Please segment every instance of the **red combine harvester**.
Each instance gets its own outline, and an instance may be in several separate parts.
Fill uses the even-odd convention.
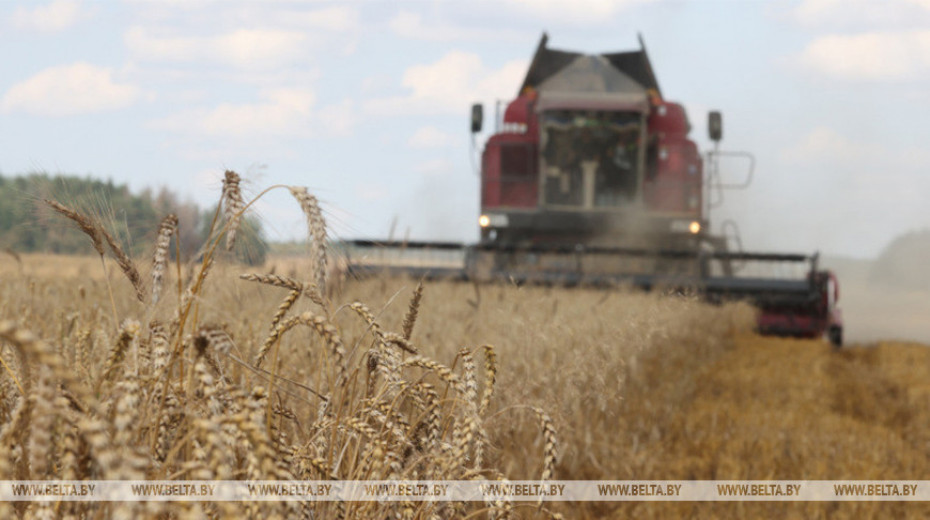
[[[839,291],[834,274],[818,268],[818,255],[730,252],[727,237],[710,235],[709,210],[719,202],[723,188],[735,187],[721,182],[717,167],[722,156],[749,159],[749,174],[742,188],[751,180],[753,160],[750,154],[719,151],[723,119],[717,111],[709,114],[709,131],[716,148],[703,157],[688,135],[691,128],[682,105],[664,100],[644,46],[637,51],[592,55],[548,49],[544,33],[516,99],[508,104],[495,134],[486,143],[481,160],[481,240],[476,244],[355,240],[347,244],[350,270],[357,274],[390,271],[421,277],[520,283],[605,286],[632,285],[640,288],[685,291],[701,294],[707,301],[747,300],[759,308],[758,329],[763,333],[808,337],[827,336],[834,345],[842,344],[842,324],[836,303]],[[481,104],[472,107],[471,132],[480,132],[484,118]],[[446,256],[446,262],[429,262],[430,255]],[[786,267],[794,267],[794,276],[785,276]]]

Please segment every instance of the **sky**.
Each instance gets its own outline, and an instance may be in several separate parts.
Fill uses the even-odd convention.
[[[275,184],[305,185],[321,199],[332,234],[340,238],[412,238],[472,242],[478,238],[479,182],[476,166],[487,131],[472,139],[468,126],[470,104],[480,101],[492,121],[496,102],[514,98],[543,30],[552,48],[591,53],[635,50],[643,36],[665,99],[681,102],[688,110],[694,140],[707,151],[706,111],[721,110],[724,121],[723,150],[752,152],[757,163],[749,189],[726,192],[723,205],[710,213],[714,232],[728,219],[738,223],[744,249],[874,257],[897,235],[930,226],[930,0],[871,1],[803,0],[794,2],[598,0],[258,2],[141,1],[99,2],[57,0],[50,2],[0,2],[0,174],[7,176],[37,171],[95,176],[129,184],[134,191],[165,186],[207,207],[217,201],[225,168],[242,174],[247,195]],[[276,190],[255,205],[268,234],[278,240],[306,234],[299,207],[284,190]],[[721,166],[727,179],[739,183],[746,165],[732,159]]]

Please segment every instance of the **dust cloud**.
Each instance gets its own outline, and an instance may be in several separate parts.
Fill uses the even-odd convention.
[[[824,266],[836,272],[840,285],[840,304],[843,314],[847,344],[866,344],[884,340],[897,340],[914,341],[930,345],[930,229],[905,234],[892,241],[875,260],[857,260],[845,258],[824,258]]]

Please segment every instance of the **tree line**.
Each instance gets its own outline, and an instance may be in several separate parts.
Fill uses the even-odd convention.
[[[49,175],[43,172],[10,177],[0,175],[0,248],[22,253],[39,252],[62,254],[92,254],[93,249],[87,237],[73,226],[48,208],[43,200],[52,199],[99,220],[134,255],[146,255],[151,253],[155,236],[161,219],[169,213],[177,214],[179,222],[178,239],[182,257],[196,254],[207,238],[217,207],[203,209],[191,200],[184,200],[175,192],[165,187],[154,190],[148,187],[139,193],[132,193],[126,184],[116,184],[112,181],[69,175]],[[243,263],[258,264],[263,263],[268,249],[260,223],[254,216],[247,215],[238,236],[234,256]]]

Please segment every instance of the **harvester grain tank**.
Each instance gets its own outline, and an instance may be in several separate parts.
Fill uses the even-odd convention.
[[[689,135],[691,129],[684,106],[664,99],[644,45],[634,51],[594,55],[550,49],[544,33],[516,98],[507,105],[493,135],[487,140],[481,158],[480,242],[475,244],[354,241],[349,261],[356,273],[378,270],[401,271],[415,276],[444,277],[478,281],[608,286],[628,284],[643,288],[697,292],[713,303],[737,298],[750,301],[760,309],[758,324],[760,332],[811,337],[827,334],[836,345],[842,342],[842,325],[837,304],[837,281],[831,272],[818,269],[817,255],[729,252],[727,238],[710,234],[710,209],[724,187],[717,169],[721,156],[748,157],[751,179],[753,162],[750,154],[719,151],[723,131],[721,114],[711,112],[708,130],[716,148],[703,157]],[[462,252],[462,264],[425,265],[406,262],[371,262],[386,250]],[[796,277],[765,276],[763,266],[803,266]],[[471,131],[479,133],[484,123],[482,106],[472,106]]]

